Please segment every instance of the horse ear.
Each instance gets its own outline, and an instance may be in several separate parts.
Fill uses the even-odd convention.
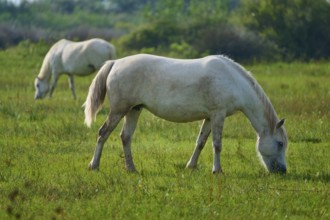
[[[283,125],[285,121],[285,119],[281,119],[276,125],[276,129],[280,128],[282,125],[283,127]]]

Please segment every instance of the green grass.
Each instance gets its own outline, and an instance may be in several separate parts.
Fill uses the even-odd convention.
[[[258,161],[255,150],[256,135],[247,119],[240,113],[226,119],[223,142],[222,165],[225,174],[220,176],[211,174],[213,159],[211,144],[209,140],[200,158],[197,171],[183,169],[193,150],[200,123],[177,124],[164,121],[144,111],[141,116],[133,142],[133,156],[139,174],[127,173],[124,168],[123,155],[119,136],[121,125],[111,135],[105,146],[99,172],[89,172],[87,167],[93,153],[97,136],[97,132],[108,112],[107,102],[90,130],[83,125],[83,110],[81,106],[85,99],[88,87],[93,77],[76,78],[77,100],[73,100],[65,77],[60,78],[52,100],[34,101],[33,81],[40,67],[46,48],[41,45],[21,45],[20,47],[0,52],[1,71],[0,78],[0,219],[185,219],[330,219],[330,193],[330,127],[329,123],[330,83],[330,62],[257,65],[247,67],[256,77],[272,101],[280,117],[286,117],[286,127],[290,141],[289,150],[287,154],[288,172],[285,176],[267,174]]]

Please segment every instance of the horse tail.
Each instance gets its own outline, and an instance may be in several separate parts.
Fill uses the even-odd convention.
[[[85,103],[83,104],[85,116],[85,123],[89,128],[91,125],[93,120],[95,121],[97,113],[100,110],[105,98],[106,92],[106,84],[107,78],[110,72],[113,65],[114,65],[114,61],[107,61],[98,72],[94,79],[93,80],[89,88],[89,90]]]

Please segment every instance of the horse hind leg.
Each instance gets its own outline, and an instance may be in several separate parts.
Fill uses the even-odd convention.
[[[220,114],[212,118],[211,123],[212,137],[213,145],[214,161],[213,168],[212,170],[213,174],[222,173],[222,171],[220,161],[220,156],[222,148],[222,133],[224,121],[224,117]]]
[[[103,148],[104,143],[105,143],[109,136],[116,127],[124,115],[125,114],[114,114],[110,113],[108,117],[102,126],[99,130],[99,136],[97,140],[97,144],[94,153],[94,155],[89,165],[89,169],[91,170],[95,170],[99,168],[100,160]]]
[[[73,98],[76,99],[75,87],[74,83],[74,79],[73,75],[69,75],[69,86],[72,92]]]
[[[192,168],[190,169],[196,168],[198,159],[200,154],[204,147],[208,137],[211,131],[211,125],[210,120],[206,119],[205,119],[202,125],[196,144],[194,151],[191,157],[186,166],[186,168]]]
[[[123,146],[123,150],[125,159],[125,166],[127,170],[131,172],[135,172],[136,170],[133,160],[131,150],[131,145],[132,137],[134,133],[137,123],[139,116],[141,112],[140,108],[134,108],[129,111],[125,117],[123,128],[121,132],[121,138]]]

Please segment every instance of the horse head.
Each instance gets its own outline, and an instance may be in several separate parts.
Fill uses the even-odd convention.
[[[268,171],[272,173],[286,173],[286,166],[285,155],[288,141],[285,129],[283,125],[284,123],[284,118],[276,124],[276,126],[272,132],[266,133],[262,135],[258,138],[257,145],[257,151],[259,155],[261,160],[265,166]]]
[[[38,77],[37,76],[34,83],[36,91],[35,94],[35,99],[41,99],[45,97],[49,90],[49,84],[46,80],[42,80]]]

